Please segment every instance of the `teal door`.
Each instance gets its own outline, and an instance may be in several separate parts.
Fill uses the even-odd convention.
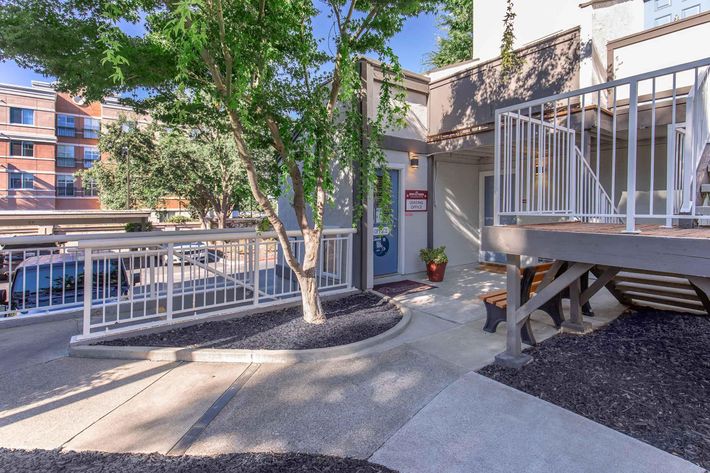
[[[397,273],[399,259],[398,254],[399,224],[398,220],[399,216],[399,173],[395,170],[388,170],[389,175],[391,182],[391,221],[388,225],[383,221],[384,217],[387,213],[385,209],[381,208],[379,198],[381,186],[381,181],[380,179],[374,193],[374,197],[373,260],[373,270],[374,276],[378,276]]]

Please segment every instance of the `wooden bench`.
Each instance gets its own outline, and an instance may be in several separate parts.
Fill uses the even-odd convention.
[[[486,306],[487,316],[484,330],[491,333],[495,332],[499,324],[506,321],[507,297],[507,290],[498,290],[481,295],[480,298]],[[547,273],[552,267],[554,263],[544,263],[521,269],[521,305],[528,301],[535,293]],[[562,294],[558,294],[539,308],[551,317],[556,327],[560,328],[564,318],[561,304]],[[523,342],[529,345],[535,345],[536,341],[532,331],[529,317],[521,327],[521,337]]]

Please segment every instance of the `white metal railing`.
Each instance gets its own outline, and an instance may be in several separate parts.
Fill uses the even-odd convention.
[[[502,197],[500,211],[501,215],[532,216],[576,217],[590,221],[614,221],[617,211],[613,203],[576,144],[576,131],[554,121],[550,122],[543,121],[515,112],[506,112],[501,115],[503,121],[502,134],[503,161],[500,166],[505,170],[501,178]]]
[[[637,218],[671,225],[674,219],[695,218],[696,174],[700,157],[710,137],[710,95],[708,73],[710,58],[498,109],[495,118],[495,189],[494,208],[495,224],[499,225],[502,217],[540,217],[598,222],[626,222],[626,231],[635,232]],[[678,76],[695,78],[692,87],[677,87]]]
[[[0,319],[13,316],[25,316],[42,315],[48,313],[64,313],[80,310],[83,304],[83,288],[77,284],[78,277],[82,277],[83,265],[81,261],[82,255],[78,245],[83,241],[136,239],[136,233],[93,233],[87,234],[0,237],[0,293]],[[234,234],[235,230],[212,230],[212,236],[218,237],[223,234]],[[142,236],[165,237],[165,232],[141,232]],[[180,236],[199,235],[201,231],[181,231]]]
[[[683,186],[682,212],[690,212],[694,201],[697,196],[697,167],[705,147],[710,137],[710,96],[708,75],[710,71],[710,66],[695,70],[695,82],[688,95],[688,103],[686,109],[686,118],[687,124],[683,141],[684,165],[690,170],[682,174],[684,179]]]
[[[130,238],[94,240],[79,242],[83,307],[83,331],[75,340],[84,340],[137,329],[170,324],[177,320],[199,319],[211,315],[273,305],[300,299],[300,290],[294,274],[285,261],[284,253],[274,233],[204,231],[198,234],[184,235],[180,232]],[[324,229],[316,276],[321,292],[333,293],[351,290],[352,244],[354,229]],[[289,232],[291,249],[299,259],[304,255],[304,243],[300,232]]]

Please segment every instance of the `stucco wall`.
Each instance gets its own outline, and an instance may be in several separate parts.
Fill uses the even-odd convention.
[[[646,72],[696,60],[703,59],[708,56],[708,48],[702,46],[710,36],[710,22],[708,22],[635,43],[615,49],[613,53],[613,70],[614,78],[618,79]],[[677,77],[677,85],[681,87],[691,85],[694,78],[693,74]],[[670,78],[667,79],[667,87],[671,84]]]
[[[515,34],[516,38],[514,46],[517,48],[548,35],[574,27],[579,26],[582,13],[577,0],[545,0],[544,2],[532,1],[517,1],[514,5],[516,15],[515,22]],[[501,39],[503,34],[503,20],[505,13],[506,1],[474,1],[474,56],[484,61],[498,56],[500,52]]]
[[[434,246],[446,246],[450,266],[478,262],[480,244],[479,203],[479,166],[477,162],[455,161],[448,161],[444,158],[436,160],[435,167],[434,213]]]
[[[334,203],[326,206],[324,213],[324,226],[330,228],[349,228],[353,226],[352,207],[352,178],[350,174],[347,170],[337,169],[333,171],[335,181]],[[289,230],[295,230],[299,229],[296,219],[294,210],[292,206],[293,195],[290,189],[290,180],[287,191],[283,195],[279,197],[277,203],[279,216]],[[306,210],[310,218],[311,214],[310,207]]]
[[[429,126],[430,136],[472,126],[493,123],[494,113],[497,108],[578,88],[579,84],[578,66],[579,62],[579,30],[573,30],[532,46],[519,53],[523,63],[519,70],[507,78],[501,77],[499,60],[477,65],[470,69],[434,82],[430,85],[429,108]]]

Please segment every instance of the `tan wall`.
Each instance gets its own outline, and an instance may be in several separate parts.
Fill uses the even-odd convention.
[[[0,90],[0,131],[11,133],[36,134],[54,136],[55,117],[54,112],[54,96],[48,94],[40,96],[29,95],[25,96],[12,93],[5,93]],[[16,107],[34,109],[34,125],[28,125],[10,124],[10,107]]]
[[[88,198],[80,197],[64,198],[58,197],[56,200],[56,210],[96,210],[100,209],[99,200],[96,198]]]
[[[448,78],[438,80],[430,85],[429,108],[429,135],[435,135],[469,127],[490,124],[494,119],[494,113],[497,108],[578,88],[579,82],[579,30],[573,30],[525,48],[519,54],[523,64],[519,72],[515,73],[508,79],[501,78],[499,59],[480,64]]]

